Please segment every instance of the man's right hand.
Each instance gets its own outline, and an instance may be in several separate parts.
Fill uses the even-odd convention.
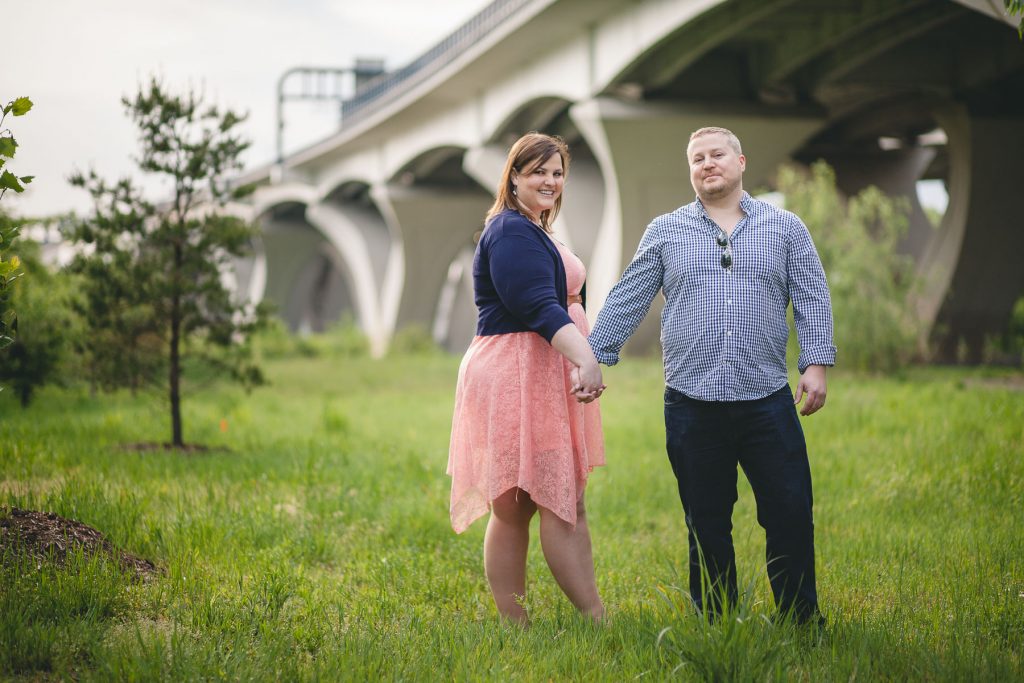
[[[800,411],[800,415],[807,416],[813,414],[824,406],[827,392],[826,371],[826,366],[818,365],[811,365],[806,368],[797,385],[794,404],[798,404],[806,395],[806,400]]]

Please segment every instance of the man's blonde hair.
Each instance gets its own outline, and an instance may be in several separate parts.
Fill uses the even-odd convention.
[[[731,147],[735,150],[737,154],[742,155],[742,150],[740,142],[737,136],[731,131],[725,128],[712,126],[710,127],[703,127],[698,129],[691,134],[687,147],[688,154],[690,144],[695,139],[709,135],[716,134],[724,135]]]

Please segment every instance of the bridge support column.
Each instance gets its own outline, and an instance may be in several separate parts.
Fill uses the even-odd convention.
[[[1024,118],[971,116],[955,131],[947,130],[949,144],[967,148],[968,152],[950,156],[950,174],[958,179],[951,184],[949,217],[956,203],[957,216],[951,218],[963,220],[962,235],[968,229],[973,237],[960,240],[955,267],[950,269],[949,286],[939,291],[946,295],[938,308],[936,341],[939,359],[944,361],[965,360],[970,363],[982,362],[986,338],[1004,333],[1015,303],[1024,293],[1024,268],[1021,264],[1021,255],[1024,251],[1024,222],[1020,210],[1020,175],[1014,164],[1024,157]],[[961,342],[966,345],[967,358],[958,358]],[[966,142],[953,136],[966,138]]]
[[[419,325],[428,331],[433,330],[442,292],[448,277],[449,267],[464,248],[473,246],[474,234],[482,228],[485,213],[493,201],[486,193],[470,189],[421,186],[402,187],[395,184],[383,184],[372,187],[371,195],[394,234],[401,235],[401,276],[396,280],[394,288],[385,287],[383,309],[390,322],[390,330],[397,330],[410,325]]]
[[[507,151],[499,146],[494,144],[470,148],[466,152],[463,158],[463,169],[467,175],[474,179],[483,189],[492,195],[499,183],[506,159]]]
[[[334,246],[305,217],[305,206],[292,204],[262,218],[263,232],[261,237],[266,275],[264,297],[277,306],[279,314],[294,331],[318,331],[345,311],[353,308],[343,279],[346,273],[343,262]]]
[[[335,203],[321,202],[307,207],[306,219],[323,234],[340,258],[340,269],[345,275],[350,290],[357,322],[369,341],[371,353],[375,358],[381,356],[386,349],[390,331],[383,317],[379,295],[387,261],[387,245],[379,244],[380,240],[367,239],[368,234],[380,233],[380,228],[372,223],[382,222],[380,218],[364,210],[351,209]]]
[[[926,217],[917,196],[916,185],[936,154],[933,148],[913,148],[899,151],[859,150],[844,154],[829,155],[825,159],[835,171],[838,188],[848,196],[853,196],[869,186],[874,185],[891,197],[902,197],[909,203],[910,213],[907,232],[901,241],[901,251],[912,256],[919,264],[929,243],[935,237],[936,229]]]
[[[914,148],[897,151],[861,149],[828,154],[824,160],[834,169],[838,188],[850,198],[869,186],[876,186],[891,197],[900,197],[908,202],[910,208],[907,231],[900,243],[900,250],[914,259],[917,273],[935,284],[915,293],[917,297],[916,312],[923,325],[919,345],[922,352],[926,349],[928,336],[934,324],[942,294],[936,294],[936,288],[945,293],[965,227],[951,203],[946,217],[938,228],[932,225],[924,213],[917,196],[916,184],[934,157],[935,151],[929,148]]]
[[[467,245],[459,253],[449,266],[446,278],[440,294],[432,332],[434,341],[450,352],[461,353],[469,346],[476,332],[477,314],[474,298],[472,271],[475,248]]]
[[[604,180],[604,208],[599,235],[591,264],[591,275],[588,286],[588,311],[593,318],[599,310],[608,292],[632,257],[646,227],[653,218],[692,201],[694,197],[685,152],[691,132],[706,125],[723,126],[733,131],[740,139],[748,163],[743,185],[750,191],[768,184],[775,169],[823,125],[825,119],[813,114],[794,113],[789,116],[736,112],[718,109],[666,104],[636,103],[600,98],[577,103],[570,110],[570,116],[593,151]],[[629,345],[629,351],[645,352],[654,346],[659,338],[660,297]]]

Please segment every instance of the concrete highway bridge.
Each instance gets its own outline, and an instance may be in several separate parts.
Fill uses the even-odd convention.
[[[476,326],[470,272],[472,251],[510,142],[529,129],[558,134],[567,139],[574,157],[558,232],[589,266],[588,308],[592,317],[631,256],[650,218],[693,199],[684,154],[689,132],[702,125],[724,125],[739,134],[748,160],[745,187],[770,187],[774,170],[783,162],[829,161],[846,194],[873,184],[912,203],[911,225],[901,247],[912,256],[927,285],[917,307],[946,359],[966,344],[971,359],[979,360],[985,337],[1005,329],[1014,303],[1024,292],[1024,171],[1024,47],[1000,0],[498,0],[410,65],[367,82],[344,106],[339,132],[245,178],[260,185],[246,211],[264,226],[260,255],[239,277],[252,296],[273,300],[292,329],[319,330],[348,315],[366,332],[376,353],[383,353],[396,330],[416,323],[452,351],[466,348]],[[944,181],[949,205],[936,229],[923,212],[915,189],[923,178]],[[635,350],[657,342],[657,316],[651,314],[632,344]]]

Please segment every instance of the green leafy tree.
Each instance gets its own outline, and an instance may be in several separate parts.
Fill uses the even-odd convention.
[[[48,384],[61,383],[72,373],[68,371],[80,327],[80,319],[74,314],[73,303],[78,291],[69,273],[52,272],[41,262],[38,245],[34,241],[21,239],[14,248],[28,277],[19,279],[12,287],[12,300],[22,319],[15,341],[0,356],[0,379],[16,393],[24,407],[28,405],[37,389]],[[0,210],[0,226],[13,221]]]
[[[126,111],[139,130],[140,149],[139,170],[169,182],[173,189],[167,202],[156,204],[147,201],[129,178],[109,184],[92,172],[72,175],[71,183],[87,190],[94,200],[94,215],[73,224],[64,234],[83,248],[69,268],[83,276],[84,311],[87,319],[86,355],[101,386],[139,386],[165,381],[170,412],[172,447],[184,447],[181,402],[185,358],[208,363],[251,387],[263,380],[250,352],[249,336],[267,320],[264,309],[239,299],[223,280],[236,258],[247,256],[258,227],[223,211],[224,204],[238,193],[229,188],[228,175],[241,169],[240,155],[249,145],[235,130],[245,117],[204,103],[202,96],[193,92],[180,96],[169,93],[155,78],[132,98],[122,99]]]
[[[835,320],[835,336],[842,366],[861,370],[891,371],[910,361],[917,355],[922,326],[915,312],[913,295],[920,284],[914,273],[912,260],[898,251],[898,242],[907,229],[909,212],[905,202],[888,196],[876,187],[870,187],[846,201],[837,189],[834,172],[824,161],[818,161],[807,171],[789,167],[781,168],[777,177],[777,188],[785,197],[785,207],[800,216],[811,232],[828,278]]]
[[[17,256],[8,256],[19,230],[18,225],[12,221],[6,220],[0,226],[0,349],[11,344],[17,327],[15,308],[11,304],[11,286],[22,274]],[[33,176],[16,176],[6,165],[15,156],[18,144],[10,129],[3,127],[8,115],[22,116],[32,109],[33,104],[28,97],[19,97],[3,106],[0,122],[0,200],[9,189],[19,193],[24,191],[24,185],[31,183]]]

